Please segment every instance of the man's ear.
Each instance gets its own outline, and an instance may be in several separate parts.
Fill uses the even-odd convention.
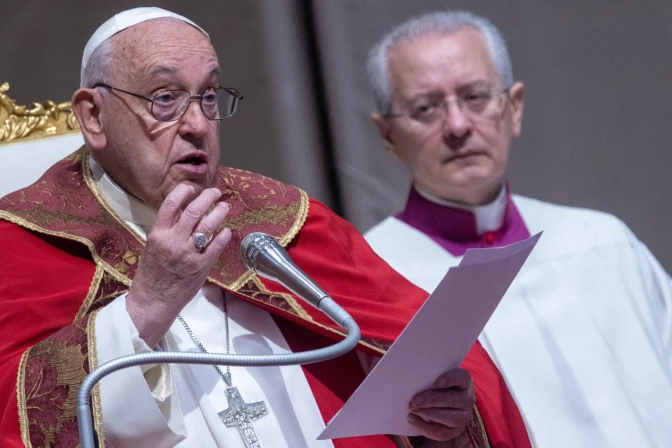
[[[106,147],[106,137],[102,122],[102,97],[99,91],[95,89],[79,89],[73,95],[71,104],[76,117],[80,125],[81,130],[88,145],[94,150],[100,150]]]
[[[391,137],[391,130],[388,121],[380,114],[375,112],[370,115],[377,128],[380,136],[384,143],[386,149],[394,159],[399,160],[399,157],[396,146]]]
[[[509,91],[510,102],[512,109],[512,131],[514,136],[517,137],[520,135],[522,128],[522,124],[524,104],[524,85],[520,82],[515,82]]]

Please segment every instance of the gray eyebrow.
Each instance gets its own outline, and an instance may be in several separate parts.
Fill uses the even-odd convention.
[[[164,74],[173,74],[178,72],[178,69],[174,67],[164,66],[157,66],[151,70],[150,75],[152,76]]]

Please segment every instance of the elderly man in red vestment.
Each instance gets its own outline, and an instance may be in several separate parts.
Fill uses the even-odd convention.
[[[421,436],[409,438],[384,435],[317,442],[316,436],[358,385],[372,356],[381,356],[427,296],[378,259],[355,229],[298,189],[250,172],[217,166],[220,158],[218,121],[232,116],[242,96],[235,89],[220,87],[220,65],[206,33],[190,20],[156,8],[140,8],[120,13],[98,29],[83,52],[82,88],[73,95],[73,105],[87,145],[49,169],[37,183],[0,200],[0,374],[0,446],[73,447],[79,443],[74,401],[84,375],[99,364],[126,354],[168,350],[244,353],[286,353],[317,348],[343,336],[323,315],[302,307],[292,292],[247,270],[237,254],[242,237],[257,230],[269,233],[286,246],[291,257],[355,318],[363,332],[358,351],[327,362],[302,367],[217,369],[212,366],[156,365],[123,370],[103,379],[92,398],[94,424],[101,446],[352,447],[419,446],[526,447],[530,445],[520,415],[497,369],[477,342],[461,368],[441,374],[434,387],[409,398],[409,419]],[[224,422],[228,391],[235,387],[246,402],[262,402],[263,411],[254,422],[254,440]]]

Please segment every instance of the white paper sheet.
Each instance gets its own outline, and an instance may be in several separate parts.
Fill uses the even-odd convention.
[[[385,355],[320,435],[318,439],[328,439],[378,434],[419,435],[407,420],[409,402],[416,393],[430,388],[438,376],[445,372],[459,367],[539,239],[540,233],[530,238],[505,247],[488,249],[469,249],[458,266],[450,268],[446,275]]]

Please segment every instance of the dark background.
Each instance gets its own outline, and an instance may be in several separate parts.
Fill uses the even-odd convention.
[[[82,1],[0,0],[0,82],[10,82],[9,94],[19,105],[48,100],[67,101],[78,86],[82,50],[93,31],[113,14],[135,6],[159,6],[187,16],[208,31],[221,60],[222,84],[237,88],[246,96],[236,116],[222,124],[222,163],[266,174],[299,186],[353,222],[363,231],[404,205],[409,183],[403,169],[388,159],[369,116],[374,104],[363,69],[368,50],[388,28],[412,15],[447,8],[466,8],[490,18],[504,33],[512,58],[515,78],[527,84],[523,136],[513,146],[508,179],[514,192],[548,201],[603,210],[621,217],[671,271],[672,267],[670,176],[672,165],[672,66],[672,3],[660,0],[623,2],[566,0],[561,2],[519,1],[315,0]]]

